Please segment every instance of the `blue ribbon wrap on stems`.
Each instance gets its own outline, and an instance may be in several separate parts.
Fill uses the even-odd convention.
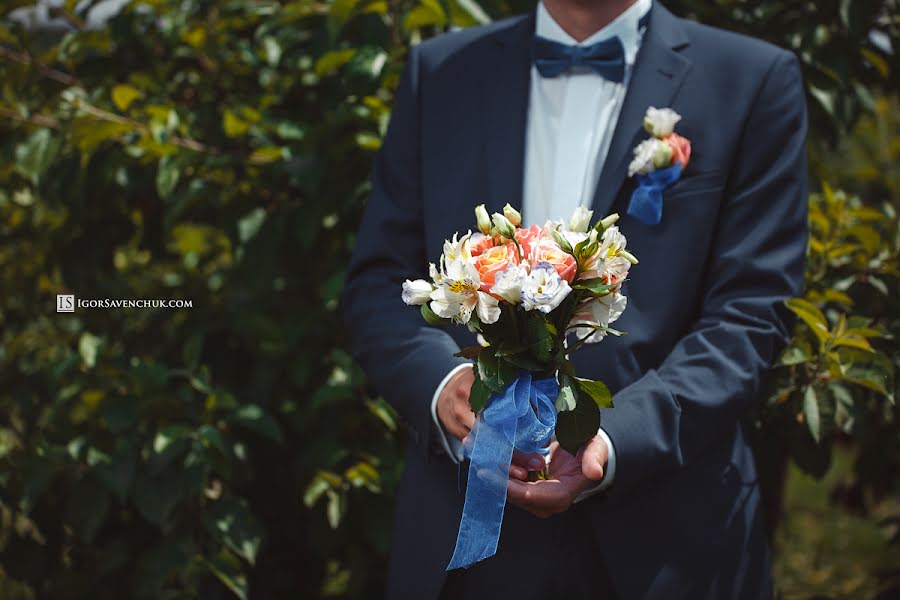
[[[527,453],[547,453],[546,446],[556,426],[555,400],[558,394],[558,384],[555,378],[533,380],[530,371],[520,371],[516,378],[502,394],[492,394],[483,412],[479,417],[473,430],[474,442],[466,447],[466,453],[470,461],[464,507],[454,552],[447,569],[466,568],[496,553],[505,508],[510,465],[514,448]]]
[[[661,221],[663,200],[662,193],[667,187],[674,183],[680,178],[683,165],[679,162],[669,167],[657,170],[647,174],[637,176],[637,186],[632,195],[626,212],[646,225],[655,225]]]

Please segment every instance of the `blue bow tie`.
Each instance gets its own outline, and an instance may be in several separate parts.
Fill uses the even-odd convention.
[[[575,67],[590,69],[608,80],[619,83],[623,82],[625,71],[624,47],[619,37],[615,36],[588,46],[579,46],[562,44],[536,35],[533,41],[533,62],[541,76],[553,78]]]

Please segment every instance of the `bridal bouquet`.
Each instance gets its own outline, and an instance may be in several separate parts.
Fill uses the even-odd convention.
[[[479,231],[446,240],[438,265],[430,264],[430,280],[405,281],[401,298],[409,305],[420,305],[423,318],[431,325],[463,324],[478,335],[480,345],[463,349],[459,355],[476,361],[475,378],[470,394],[471,409],[479,416],[465,446],[470,463],[465,505],[456,547],[448,569],[468,566],[495,554],[506,497],[506,484],[513,450],[542,453],[554,432],[561,447],[572,454],[597,433],[600,423],[599,407],[612,408],[612,397],[604,383],[578,377],[567,356],[585,344],[600,342],[608,335],[623,335],[610,326],[627,306],[620,288],[636,258],[626,250],[626,238],[615,225],[616,213],[591,225],[592,211],[578,207],[568,224],[556,222],[522,228],[520,214],[510,206],[490,217],[483,205],[474,209]]]

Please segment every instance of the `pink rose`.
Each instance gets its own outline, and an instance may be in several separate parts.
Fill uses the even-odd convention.
[[[476,234],[470,238],[469,245],[469,251],[471,256],[476,257],[481,255],[485,251],[495,246],[494,240],[490,235]]]
[[[672,159],[672,165],[681,161],[682,167],[682,171],[687,167],[691,154],[691,145],[689,140],[677,134],[673,133],[663,139],[671,148],[673,152]]]
[[[505,270],[508,266],[519,264],[518,250],[514,243],[509,242],[505,244],[486,249],[475,257],[475,268],[479,273],[481,280],[481,290],[488,293],[495,283],[497,274]]]
[[[577,263],[574,257],[560,249],[558,245],[552,240],[544,238],[536,245],[532,249],[530,256],[530,261],[532,266],[536,265],[541,262],[546,262],[552,265],[562,279],[569,283],[573,281],[577,268]]]

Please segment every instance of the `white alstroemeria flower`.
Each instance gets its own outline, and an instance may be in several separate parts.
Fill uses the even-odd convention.
[[[499,302],[494,298],[480,290],[480,277],[476,268],[469,262],[462,260],[454,260],[444,262],[445,271],[439,284],[430,295],[431,300],[430,307],[434,313],[443,318],[447,318],[461,324],[467,324],[474,312],[483,323],[490,324],[496,322],[500,315]]]
[[[583,206],[577,206],[570,220],[568,229],[572,232],[587,232],[593,215],[593,211],[587,209]]]
[[[610,284],[618,286],[627,277],[631,264],[624,256],[615,256],[604,261],[601,276]]]
[[[664,137],[672,133],[676,124],[683,118],[676,112],[670,108],[664,108],[660,109],[653,107],[649,107],[645,116],[643,124],[646,131],[650,134],[659,138]]]
[[[431,293],[434,291],[434,287],[430,282],[420,279],[414,281],[406,280],[402,285],[402,292],[401,296],[403,301],[408,305],[422,305],[429,301]]]
[[[571,325],[589,325],[607,327],[618,319],[624,311],[627,305],[627,299],[623,294],[615,293],[593,300],[586,306],[582,307],[572,320]],[[586,343],[597,343],[606,337],[607,332],[597,329],[587,338]],[[579,338],[583,338],[590,329],[586,327],[574,329]]]
[[[439,283],[442,277],[442,275],[434,263],[429,263],[429,275],[432,280],[435,284]]]
[[[599,252],[601,256],[610,258],[616,256],[627,247],[627,238],[622,234],[617,226],[611,226],[603,232],[602,240],[600,245]]]
[[[538,310],[546,314],[555,309],[568,295],[571,291],[569,284],[561,278],[555,268],[549,262],[540,262],[532,268],[530,273],[523,283],[521,295],[523,307],[527,310]]]
[[[491,287],[490,292],[495,295],[499,296],[511,304],[515,305],[521,303],[522,288],[525,281],[528,276],[528,269],[523,265],[510,265],[504,270],[496,275],[495,284]]]
[[[452,240],[445,240],[443,248],[443,257],[445,261],[449,263],[455,261],[469,261],[471,257],[469,250],[469,240],[471,236],[471,230],[461,238],[457,240],[458,234],[454,233]]]
[[[591,234],[584,232],[564,230],[559,230],[559,232],[573,248],[578,244],[589,238]]]
[[[650,138],[643,141],[636,146],[634,150],[634,158],[630,164],[628,170],[628,176],[630,177],[636,174],[646,175],[656,170],[654,159],[657,153],[666,151],[659,146],[668,146],[664,141],[654,138]]]

